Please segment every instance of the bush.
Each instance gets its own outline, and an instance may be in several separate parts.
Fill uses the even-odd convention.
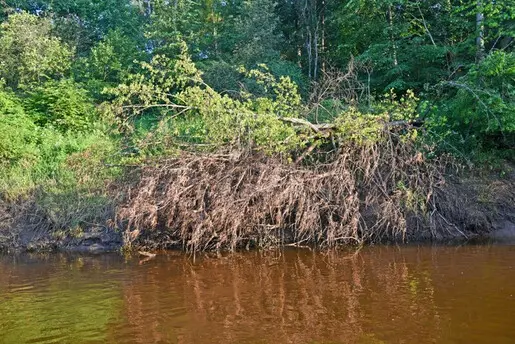
[[[233,95],[238,93],[243,78],[236,67],[225,61],[213,61],[205,65],[199,66],[203,73],[203,80],[215,90],[220,93],[226,93],[230,95]]]
[[[118,170],[105,167],[113,158],[118,148],[116,141],[98,131],[83,134],[61,133],[51,128],[40,128],[34,138],[34,145],[29,153],[20,153],[20,158],[7,164],[0,164],[0,198],[12,199],[28,195],[37,188],[45,192],[60,192],[64,190],[81,189],[85,191],[105,187],[105,182],[112,179]],[[18,127],[11,126],[7,128],[15,135],[19,133]]]
[[[22,160],[28,162],[35,159],[36,155],[36,143],[37,129],[32,120],[26,115],[21,106],[19,101],[15,96],[4,91],[0,91],[0,166],[16,163]]]
[[[77,59],[74,65],[74,75],[77,80],[82,82],[87,90],[98,100],[107,100],[106,95],[102,93],[105,87],[113,87],[120,83],[126,75],[138,67],[134,61],[137,59],[144,59],[146,53],[139,49],[135,40],[122,34],[118,29],[110,32],[92,48],[88,56]]]
[[[22,106],[22,101],[10,92],[0,89],[0,198],[11,199],[30,194],[37,187],[47,191],[85,188],[90,189],[103,186],[104,180],[109,180],[113,171],[105,167],[104,163],[113,156],[118,149],[117,142],[99,129],[94,129],[89,121],[84,120],[83,116],[91,117],[90,110],[93,106],[84,100],[82,90],[78,90],[70,81],[66,80],[60,83],[50,84],[46,95],[43,88],[38,88],[25,103],[27,110],[38,110],[28,115]],[[82,131],[83,128],[90,128],[90,131]],[[42,116],[45,112],[49,116]],[[58,90],[62,90],[61,95]]]
[[[63,79],[58,81],[49,81],[41,86],[36,87],[28,92],[28,96],[25,100],[25,109],[33,118],[36,123],[41,126],[46,126],[50,125],[62,132],[73,131],[85,131],[91,128],[92,123],[96,116],[96,111],[91,99],[89,97],[87,92],[71,79]]]

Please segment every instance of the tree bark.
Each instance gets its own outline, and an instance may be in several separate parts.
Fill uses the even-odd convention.
[[[321,45],[322,59],[322,63],[321,67],[322,69],[322,73],[325,73],[326,69],[326,64],[324,55],[326,48],[326,39],[325,34],[326,36],[325,20],[326,0],[322,0],[321,5],[321,27],[322,25],[321,34]]]
[[[484,58],[485,54],[484,27],[484,15],[482,12],[482,5],[481,0],[478,0],[477,5],[476,23],[477,36],[476,39],[476,61],[477,63],[481,62]]]
[[[393,17],[392,11],[392,7],[390,4],[388,7],[388,15],[390,34],[390,38],[392,46],[393,52],[393,63],[394,67],[397,67],[398,65],[397,50],[397,46],[395,42],[394,36]]]

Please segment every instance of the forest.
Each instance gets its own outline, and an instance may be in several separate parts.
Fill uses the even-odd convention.
[[[450,176],[469,171],[507,176],[515,158],[515,1],[451,0],[91,0],[0,0],[0,233],[0,244],[18,242],[28,230],[53,242],[78,240],[93,229],[119,233],[125,246],[178,247],[194,251],[312,244],[327,248],[347,243],[463,237],[488,229],[490,221],[468,214],[459,203],[464,191],[453,189]],[[509,203],[514,189],[504,198]]]

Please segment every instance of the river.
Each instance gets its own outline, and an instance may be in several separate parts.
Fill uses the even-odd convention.
[[[115,254],[92,255],[50,254],[0,255],[0,343],[291,343],[515,343],[515,245],[475,245],[469,246],[394,246],[368,247],[356,252],[315,253],[308,250],[289,250],[260,253],[254,252],[211,257],[201,256],[193,257],[177,253],[164,253],[151,260],[141,260],[137,257],[128,258]]]

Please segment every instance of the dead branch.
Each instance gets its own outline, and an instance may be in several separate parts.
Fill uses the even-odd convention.
[[[181,247],[189,251],[210,250],[232,250],[247,246],[267,247],[299,243],[324,247],[332,247],[345,243],[377,242],[387,240],[408,240],[413,237],[434,236],[449,231],[457,236],[464,235],[438,211],[435,188],[443,183],[442,164],[433,161],[428,163],[414,145],[400,140],[389,130],[385,128],[382,139],[371,145],[359,145],[343,142],[331,156],[323,156],[324,162],[312,165],[288,164],[274,158],[251,152],[241,153],[232,158],[220,158],[210,155],[185,153],[180,157],[163,161],[157,166],[144,167],[139,181],[133,188],[126,202],[118,208],[117,218],[128,233],[139,233],[136,237],[125,236],[129,243],[146,249]],[[309,127],[314,131],[321,130],[296,119],[290,122]],[[307,152],[316,160],[318,156],[314,148]]]
[[[299,125],[308,127],[317,133],[321,133],[324,131],[331,130],[337,127],[333,124],[328,123],[322,124],[314,124],[306,120],[298,118],[288,118],[282,117],[284,118],[280,118],[281,121]]]

